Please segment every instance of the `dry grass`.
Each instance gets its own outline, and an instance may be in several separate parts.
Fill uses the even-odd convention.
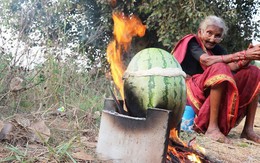
[[[77,108],[71,109],[64,112],[57,112],[56,108],[50,108],[49,110],[42,112],[40,111],[25,115],[31,120],[36,119],[43,119],[51,131],[51,135],[49,141],[44,143],[27,142],[19,145],[14,145],[7,141],[1,142],[0,151],[0,157],[2,160],[10,160],[10,162],[83,162],[104,162],[99,159],[96,154],[95,151],[97,141],[99,126],[100,113],[96,112],[94,114]],[[260,158],[259,153],[260,149],[260,145],[243,139],[239,139],[239,133],[242,131],[242,122],[238,127],[234,128],[230,133],[228,137],[233,141],[233,144],[225,144],[216,142],[196,133],[187,133],[181,132],[180,137],[184,142],[188,142],[192,138],[196,137],[196,143],[200,146],[206,149],[205,155],[213,162],[229,163],[248,162],[259,162]],[[255,126],[255,131],[260,135],[260,110],[258,108]]]
[[[45,123],[50,130],[51,134],[47,142],[37,142],[31,141],[31,137],[27,131],[28,128],[16,122],[15,127],[9,133],[9,138],[2,140],[0,133],[0,162],[76,162],[82,160],[96,160],[95,154],[94,150],[98,132],[101,112],[106,94],[107,88],[109,82],[105,79],[103,72],[97,70],[93,75],[87,71],[78,71],[77,67],[72,63],[66,63],[60,62],[51,56],[43,65],[30,71],[18,71],[20,67],[10,68],[8,66],[0,67],[1,72],[0,87],[0,122],[3,122],[0,126],[0,132],[4,125],[3,123],[7,123],[16,120],[16,115],[24,117],[32,123],[37,120]],[[13,91],[10,86],[10,81],[18,75],[22,80],[19,90]],[[66,109],[63,111],[58,111],[62,107]]]
[[[0,162],[90,162],[103,162],[97,156],[95,151],[99,129],[101,114],[106,93],[106,80],[103,78],[95,78],[74,73],[73,69],[63,69],[56,64],[56,76],[48,74],[52,69],[47,68],[43,72],[46,77],[40,84],[26,92],[22,92],[15,97],[11,93],[7,91],[8,95],[1,99],[1,110],[0,121],[4,122],[8,122],[15,118],[16,114],[22,115],[31,121],[38,120],[43,120],[50,130],[51,134],[47,142],[32,142],[27,139],[19,143],[14,143],[9,140],[0,141]],[[205,154],[212,162],[230,163],[245,162],[259,162],[260,158],[259,153],[260,149],[260,145],[240,138],[239,137],[243,124],[243,122],[231,131],[228,137],[233,141],[233,145],[220,143],[210,140],[203,136],[195,133],[180,133],[181,139],[187,142],[196,136],[196,143],[207,150]],[[260,108],[258,108],[255,123],[255,130],[260,136]],[[65,111],[60,113],[57,109],[64,105]],[[72,75],[68,76],[64,76],[64,71]],[[19,100],[14,101],[13,97]],[[12,101],[17,103],[12,105]],[[65,84],[70,82],[72,84]]]
[[[77,108],[72,109],[61,112],[56,111],[56,108],[51,108],[47,111],[41,112],[36,112],[29,114],[23,114],[24,117],[32,122],[36,120],[42,120],[47,125],[51,132],[48,142],[33,142],[29,140],[30,135],[24,135],[22,139],[17,140],[15,143],[11,140],[7,139],[1,142],[0,155],[0,161],[23,162],[23,161],[28,162],[76,162],[84,160],[97,160],[94,150],[96,143],[98,131],[98,121],[100,114],[97,112],[93,114],[82,110]],[[11,131],[9,134],[23,135],[20,130],[18,134],[17,131]],[[9,118],[9,122],[14,118]]]

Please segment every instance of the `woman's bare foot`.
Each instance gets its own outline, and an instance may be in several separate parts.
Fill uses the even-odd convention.
[[[205,136],[210,138],[211,139],[221,143],[225,143],[229,144],[232,142],[222,133],[221,132],[219,129],[220,128],[215,128],[217,129],[208,129],[205,134]]]
[[[260,144],[260,136],[258,135],[253,131],[247,131],[243,130],[240,137],[243,138],[253,141]]]

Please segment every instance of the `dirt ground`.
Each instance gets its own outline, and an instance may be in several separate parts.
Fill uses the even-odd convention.
[[[244,119],[237,127],[232,129],[228,136],[229,140],[230,138],[232,142],[232,144],[227,144],[221,143],[211,140],[208,138],[200,134],[194,133],[196,132],[191,133],[183,132],[180,133],[180,138],[186,143],[187,143],[192,139],[195,137],[196,139],[195,143],[206,150],[204,154],[207,159],[211,162],[216,163],[260,163],[260,144],[258,144],[248,140],[240,138],[240,134],[242,130],[244,122]],[[260,105],[259,105],[255,119],[255,122],[254,129],[257,134],[260,135]]]
[[[242,130],[244,122],[244,119],[237,127],[232,129],[228,136],[231,140],[233,144],[225,144],[221,143],[211,140],[200,134],[194,133],[196,132],[191,133],[183,132],[180,133],[180,138],[186,143],[187,143],[196,136],[196,144],[205,149],[205,153],[204,154],[207,159],[211,162],[216,163],[249,163],[247,162],[254,163],[260,163],[260,145],[248,140],[240,138],[240,134]],[[259,105],[256,116],[255,121],[254,129],[257,134],[260,135],[260,105]]]
[[[260,163],[260,144],[257,144],[251,141],[249,141],[245,139],[240,139],[240,134],[242,130],[244,123],[244,119],[237,127],[232,129],[228,136],[231,140],[233,144],[225,144],[214,141],[211,140],[201,135],[194,133],[191,134],[183,133],[181,135],[184,139],[188,136],[192,137],[196,136],[197,144],[202,147],[205,148],[205,154],[212,162],[227,163]],[[260,107],[258,106],[257,112],[255,120],[254,129],[257,134],[260,135]]]
[[[50,135],[49,144],[42,144],[33,142],[25,144],[21,146],[10,146],[10,142],[2,141],[0,143],[0,162],[4,162],[5,158],[9,158],[10,161],[5,161],[8,162],[73,162],[72,159],[66,156],[72,157],[78,162],[99,163],[104,161],[99,160],[95,152],[98,138],[98,128],[86,128],[89,126],[93,125],[93,120],[101,114],[93,116],[94,115],[87,114],[81,117],[76,118],[72,117],[68,117],[69,113],[64,113],[64,115],[55,115],[53,114],[47,115],[40,114],[50,131]],[[246,162],[255,163],[260,163],[260,145],[244,139],[239,138],[243,125],[243,120],[242,123],[231,131],[228,137],[232,140],[233,144],[225,144],[213,141],[203,136],[196,133],[191,133],[181,132],[180,137],[184,142],[187,142],[196,136],[196,144],[205,149],[204,155],[212,162],[221,163],[242,163]],[[257,114],[255,120],[255,124],[254,128],[256,133],[260,135],[260,105],[257,110]],[[79,128],[79,120],[87,126],[83,128]],[[21,133],[15,133],[17,134],[21,136]],[[31,156],[35,156],[32,160]],[[70,111],[74,113],[77,111]]]

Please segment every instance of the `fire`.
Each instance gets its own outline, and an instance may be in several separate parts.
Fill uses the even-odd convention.
[[[201,163],[201,162],[198,156],[192,153],[193,154],[191,154],[187,156],[190,161],[197,163]]]
[[[133,15],[127,16],[121,13],[113,13],[112,17],[114,22],[114,32],[113,30],[114,37],[114,41],[110,42],[107,48],[107,61],[109,62],[112,76],[114,82],[116,86],[119,90],[122,99],[124,99],[123,86],[123,82],[122,77],[126,67],[123,62],[123,54],[129,50],[131,43],[132,39],[135,35],[140,37],[144,36],[146,30],[146,26],[142,24],[141,20],[137,17]]]
[[[176,129],[172,129],[170,132],[170,137],[169,135],[170,141],[168,147],[168,151],[167,160],[169,160],[172,162],[187,162],[187,158],[190,162],[199,163],[201,163],[201,158],[200,160],[201,154],[205,152],[204,148],[201,147],[197,145],[196,144],[191,146],[186,144],[178,137],[178,133]],[[196,151],[199,150],[198,152]]]
[[[141,37],[144,36],[146,30],[146,26],[142,24],[141,20],[137,17],[133,15],[127,16],[121,13],[113,13],[112,17],[114,22],[114,28],[113,32],[114,36],[114,40],[110,42],[107,48],[107,61],[109,61],[112,78],[114,83],[119,90],[122,99],[124,99],[123,84],[123,79],[122,81],[123,74],[126,69],[126,67],[123,62],[123,55],[128,52],[132,41],[133,37],[137,36]],[[188,160],[192,162],[200,163],[201,161],[199,156],[195,153],[194,146],[190,147],[190,146],[185,144],[181,139],[179,139],[177,130],[174,129],[170,131],[170,143],[169,141],[167,160],[174,162],[177,160],[181,162],[184,162]],[[201,147],[195,145],[197,150]],[[176,145],[180,147],[181,148],[177,148]],[[186,148],[189,151],[185,151]],[[182,150],[179,149],[182,148]]]

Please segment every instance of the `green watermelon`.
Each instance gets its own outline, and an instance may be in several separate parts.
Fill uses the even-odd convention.
[[[186,93],[185,74],[182,70],[181,66],[173,56],[168,52],[162,49],[156,48],[148,48],[142,50],[135,55],[130,62],[125,72],[123,77],[124,81],[124,90],[125,104],[127,108],[130,115],[137,117],[145,117],[148,108],[158,108],[162,109],[171,110],[175,119],[179,122],[182,116],[186,102]]]

